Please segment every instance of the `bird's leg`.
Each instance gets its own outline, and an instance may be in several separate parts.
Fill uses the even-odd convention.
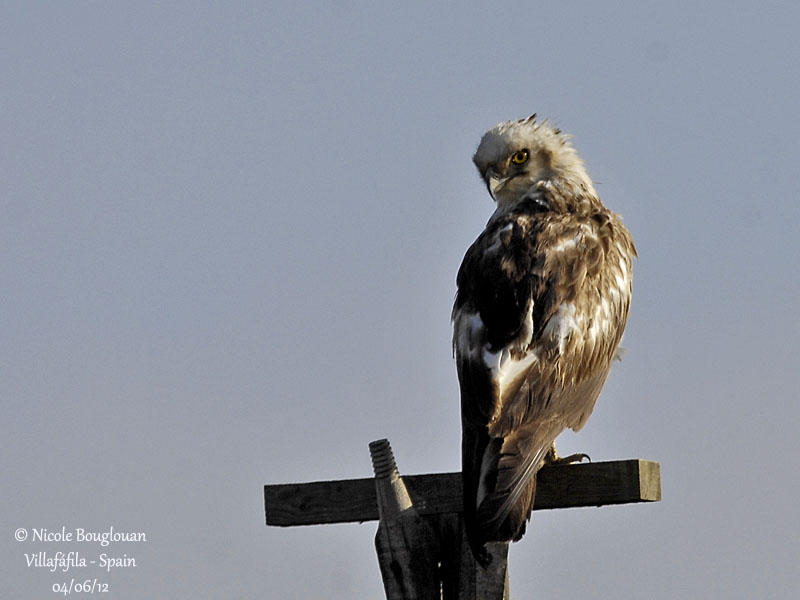
[[[545,457],[544,462],[545,465],[559,465],[570,464],[583,461],[585,458],[588,462],[592,462],[590,456],[584,453],[577,453],[564,457],[559,457],[556,450],[555,442],[554,441]]]

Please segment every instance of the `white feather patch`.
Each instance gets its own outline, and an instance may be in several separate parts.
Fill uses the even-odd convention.
[[[455,329],[454,344],[456,353],[460,356],[474,358],[483,337],[483,331],[484,325],[478,313],[460,313],[456,316],[454,325]]]
[[[560,305],[554,315],[548,320],[543,332],[545,335],[554,339],[558,342],[559,352],[563,354],[565,346],[567,341],[573,333],[580,334],[582,330],[582,315],[578,315],[576,305],[570,302],[565,302]]]
[[[568,249],[575,247],[583,239],[580,233],[573,238],[569,238],[562,241],[551,249],[556,252],[563,252]]]
[[[531,300],[520,334],[517,339],[496,351],[490,351],[489,346],[485,339],[485,326],[478,313],[461,313],[456,320],[456,329],[455,342],[457,354],[461,357],[474,362],[482,362],[490,372],[490,377],[497,385],[499,394],[502,396],[504,389],[525,373],[538,358],[537,354],[529,345],[533,331],[532,314],[533,304]],[[512,350],[525,352],[521,357],[516,358],[512,357]]]
[[[493,380],[497,383],[499,393],[502,398],[504,388],[524,374],[537,359],[536,351],[530,350],[519,359],[512,358],[511,352],[508,348],[504,348],[497,352],[490,352],[488,349],[484,350],[482,358],[484,363],[490,369]]]

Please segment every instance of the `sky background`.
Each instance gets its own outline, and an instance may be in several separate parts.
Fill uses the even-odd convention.
[[[789,3],[639,2],[621,3],[403,3],[402,7],[368,2],[202,3],[8,2],[0,10],[0,341],[0,477],[0,573],[4,598],[48,598],[58,582],[95,578],[109,584],[109,598],[380,598],[383,594],[370,523],[281,529],[264,527],[263,484],[372,476],[367,443],[387,436],[404,474],[460,469],[459,403],[449,319],[459,261],[494,209],[470,159],[482,133],[499,121],[540,113],[571,134],[607,207],[622,214],[639,247],[624,361],[616,365],[586,429],[560,437],[560,452],[587,452],[595,460],[644,458],[662,463],[662,503],[535,513],[527,536],[509,552],[513,598],[793,599],[800,584],[800,527],[797,516],[798,407],[800,126],[798,72],[800,8]],[[25,553],[60,551],[133,556],[138,566],[106,573],[93,566],[64,573],[26,567]],[[62,529],[145,531],[146,543],[111,545],[16,542],[17,528]]]

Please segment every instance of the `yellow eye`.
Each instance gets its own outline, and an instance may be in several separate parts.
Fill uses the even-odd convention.
[[[512,163],[519,165],[524,164],[528,159],[528,150],[521,150],[513,154],[511,158]]]

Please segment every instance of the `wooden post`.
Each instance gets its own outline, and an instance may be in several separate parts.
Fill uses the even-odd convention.
[[[433,530],[416,512],[405,485],[399,474],[389,442],[384,439],[369,444],[375,475],[375,485],[379,517],[379,524],[375,542],[387,600],[440,600],[440,588],[438,576],[437,556],[438,542]]]
[[[486,569],[477,564],[467,541],[460,513],[453,512],[423,517],[416,512],[405,484],[399,474],[389,442],[385,439],[369,443],[373,463],[379,519],[379,525],[375,540],[387,600],[504,600],[507,596],[507,560],[508,544],[490,544],[487,548],[492,557],[492,563]]]
[[[438,516],[439,528],[442,594],[442,600],[504,600],[508,598],[508,580],[507,565],[508,543],[487,544],[487,550],[492,558],[491,563],[485,568],[476,562],[466,537],[461,514],[457,513],[448,513]]]
[[[295,526],[380,520],[375,541],[387,599],[499,600],[508,598],[507,556],[508,544],[489,544],[488,548],[494,559],[486,570],[476,564],[465,538],[462,521],[461,473],[413,475],[400,477],[388,441],[381,440],[369,444],[376,478],[270,485],[264,485],[266,522],[268,526]],[[539,470],[534,510],[661,501],[660,465],[656,462],[634,459],[619,461],[547,466]]]

